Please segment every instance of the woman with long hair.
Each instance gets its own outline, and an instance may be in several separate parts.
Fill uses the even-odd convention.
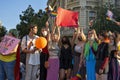
[[[68,37],[67,36],[63,36],[62,41],[61,39],[62,46],[61,44],[60,58],[60,80],[64,80],[65,76],[66,73],[66,79],[69,80],[70,78],[72,67],[72,51],[70,41]]]
[[[86,37],[85,34],[83,33],[83,29],[81,29],[79,28],[77,29],[77,33],[74,33],[73,38],[72,38],[72,43],[71,44],[73,45],[73,73],[72,76],[75,76],[77,74],[77,72],[79,72],[81,70],[81,74],[82,74],[83,80],[85,78],[85,75],[84,74],[85,74],[85,69],[84,68],[85,68],[83,62],[84,62],[84,57],[83,57],[83,54],[84,54],[84,46],[85,46]],[[75,43],[75,40],[76,40],[76,43]],[[84,70],[82,70],[83,68]],[[81,67],[81,68],[80,68]],[[83,67],[84,67],[84,68]]]
[[[48,29],[48,49],[49,55],[48,62],[46,63],[47,65],[46,64],[47,70],[47,79],[45,80],[58,80],[59,72],[59,53],[60,49],[58,45],[60,37],[60,27],[58,27],[54,26],[51,34]],[[55,29],[57,28],[58,33],[55,33]]]

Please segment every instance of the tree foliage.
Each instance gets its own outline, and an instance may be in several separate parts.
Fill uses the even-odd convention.
[[[0,42],[1,40],[1,39],[7,32],[6,28],[4,26],[0,26]]]
[[[113,16],[114,19],[118,21],[120,21],[120,13],[119,15],[120,12],[115,6],[110,4],[105,4],[107,5],[98,6],[97,9],[97,16],[93,24],[92,28],[94,28],[98,33],[104,30],[106,31],[110,31],[114,32],[115,31],[119,32],[120,31],[120,27],[118,25],[117,26],[115,22],[111,21],[106,19],[107,16],[106,15],[108,9],[112,11],[114,15]]]
[[[7,31],[5,27],[4,26],[0,26],[0,38],[4,36],[5,35]]]
[[[19,36],[20,38],[29,33],[29,26],[32,24],[36,24],[38,27],[38,36],[40,33],[41,27],[45,26],[45,22],[47,21],[48,17],[46,13],[40,9],[36,14],[34,10],[31,6],[30,4],[27,9],[24,11],[23,10],[21,15],[20,13],[20,21],[19,25],[18,23],[16,27],[19,32]]]

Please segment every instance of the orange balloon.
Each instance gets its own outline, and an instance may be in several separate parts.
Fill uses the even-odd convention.
[[[46,47],[47,43],[46,37],[45,39],[44,37],[40,37],[36,39],[35,44],[36,48],[42,49]]]

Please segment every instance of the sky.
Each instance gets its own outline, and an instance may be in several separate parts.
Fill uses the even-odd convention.
[[[24,11],[28,8],[28,4],[29,6],[30,4],[35,11],[36,12],[38,12],[39,9],[45,10],[45,9],[47,6],[47,1],[49,0],[0,0],[0,21],[1,21],[3,26],[6,27],[7,30],[14,28],[16,28],[16,25],[20,23],[20,20],[19,15],[23,13],[21,12]]]

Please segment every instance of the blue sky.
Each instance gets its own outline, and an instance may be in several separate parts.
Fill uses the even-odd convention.
[[[28,8],[28,4],[29,6],[30,4],[35,11],[36,12],[38,12],[39,8],[40,9],[44,10],[46,8],[47,4],[47,0],[0,0],[0,21],[2,21],[2,25],[6,27],[7,31],[8,30],[12,28],[16,28],[16,25],[20,22],[19,15],[23,13],[21,12],[24,11]]]

